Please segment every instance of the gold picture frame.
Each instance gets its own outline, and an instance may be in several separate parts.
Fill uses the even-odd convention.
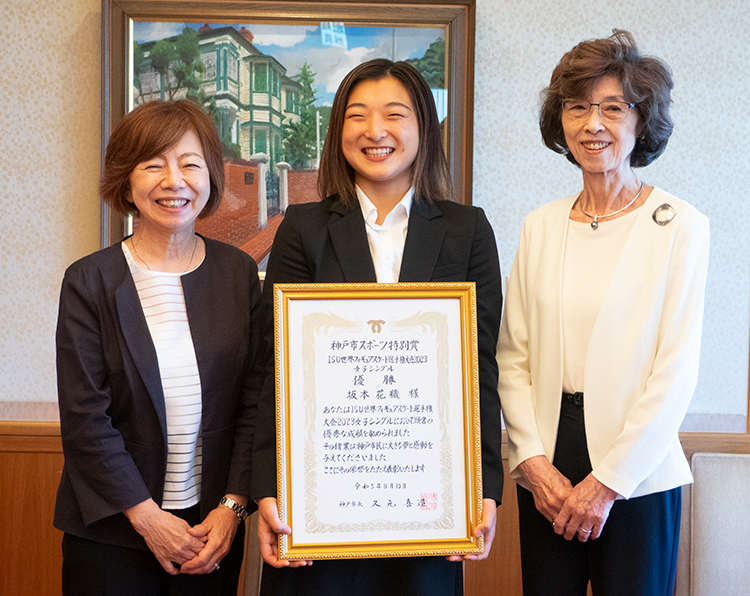
[[[482,493],[476,292],[474,282],[452,283],[344,284],[275,284],[274,289],[278,505],[281,519],[292,527],[291,535],[279,535],[279,559],[315,559],[476,554],[483,552],[483,538],[473,536],[473,530],[482,518]]]

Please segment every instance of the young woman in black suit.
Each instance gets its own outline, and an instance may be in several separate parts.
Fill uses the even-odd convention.
[[[480,557],[427,557],[288,562],[277,559],[277,533],[289,534],[292,529],[279,520],[276,499],[276,472],[274,424],[274,375],[270,370],[262,392],[253,463],[252,495],[260,505],[259,536],[265,562],[261,594],[294,596],[313,595],[455,595],[464,593],[461,560],[487,557],[495,534],[496,506],[501,500],[503,479],[501,452],[500,416],[495,351],[501,314],[501,280],[494,234],[482,210],[453,202],[450,176],[442,145],[439,123],[431,90],[421,75],[407,63],[377,59],[358,66],[343,81],[335,97],[319,174],[321,202],[290,206],[276,236],[269,261],[263,297],[270,308],[274,283],[475,281],[477,285],[481,409],[484,521],[475,528],[475,535],[485,535],[485,553]],[[267,338],[272,339],[272,329],[267,329]]]

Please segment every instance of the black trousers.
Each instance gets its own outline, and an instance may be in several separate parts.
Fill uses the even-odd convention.
[[[63,537],[63,596],[236,596],[244,551],[244,524],[240,524],[230,551],[220,563],[220,569],[206,575],[169,575],[149,550],[142,550],[95,542],[66,533]],[[199,523],[199,505],[189,509],[170,512],[188,521],[191,526]]]
[[[315,561],[312,566],[276,569],[264,563],[260,596],[463,596],[462,562],[449,562],[443,557],[414,557],[410,558],[383,558]]]
[[[681,488],[615,502],[600,537],[582,544],[576,537],[570,542],[554,532],[550,522],[536,510],[531,492],[518,486],[518,499],[524,596],[585,596],[589,580],[594,596],[672,596],[674,590],[681,514]],[[583,406],[564,400],[561,411],[554,464],[575,485],[585,478],[591,470],[586,441]]]

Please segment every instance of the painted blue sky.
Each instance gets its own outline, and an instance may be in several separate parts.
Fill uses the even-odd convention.
[[[294,76],[306,60],[316,74],[315,80],[318,93],[317,105],[330,105],[340,81],[356,65],[373,58],[387,58],[393,60],[400,60],[422,56],[431,43],[444,36],[444,30],[435,28],[345,27],[347,48],[323,45],[320,26],[254,25],[246,23],[245,28],[251,31],[255,37],[253,43],[259,50],[274,57],[287,68],[287,75]],[[199,28],[203,23],[137,22],[133,23],[133,39],[140,43],[157,40],[180,34],[185,27]],[[224,26],[212,24],[215,29]],[[239,29],[242,25],[231,25]]]

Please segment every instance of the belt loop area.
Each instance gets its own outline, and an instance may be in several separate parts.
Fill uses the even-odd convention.
[[[574,393],[563,393],[562,395],[564,403],[568,403],[577,407],[583,408],[584,404],[584,396],[583,392],[578,392]]]

